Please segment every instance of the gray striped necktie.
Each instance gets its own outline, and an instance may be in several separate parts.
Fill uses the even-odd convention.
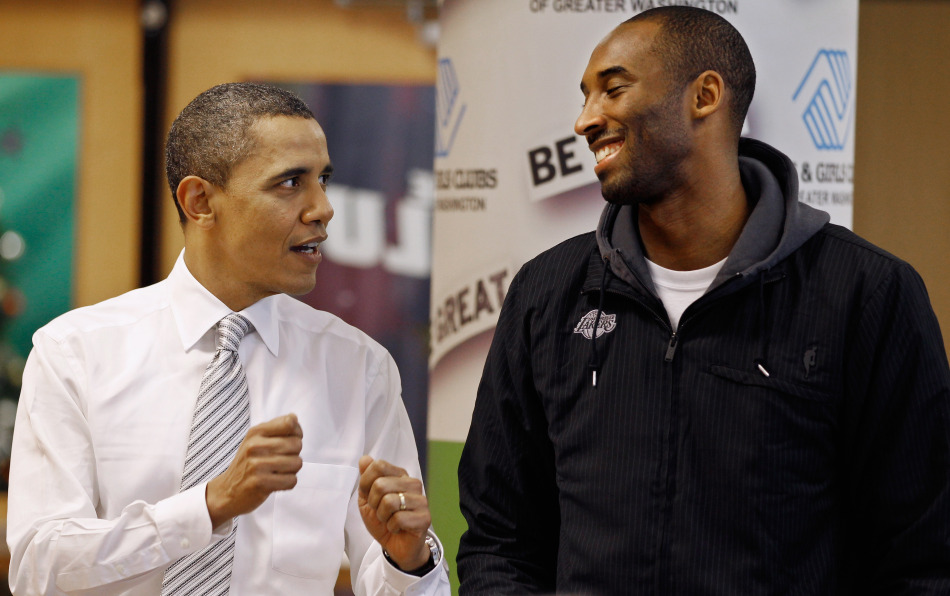
[[[237,352],[239,343],[251,327],[250,322],[240,314],[232,313],[219,321],[217,325],[216,353],[207,368],[201,381],[187,449],[181,487],[183,491],[210,480],[226,470],[248,430],[250,420],[247,382],[244,370]],[[161,596],[210,595],[227,595],[229,590],[237,523],[235,518],[230,535],[204,549],[180,559],[166,569]]]

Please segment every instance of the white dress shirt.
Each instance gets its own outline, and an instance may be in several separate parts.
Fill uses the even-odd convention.
[[[14,594],[159,595],[165,567],[227,534],[230,522],[213,533],[202,484],[179,494],[185,451],[200,380],[214,353],[214,324],[231,311],[196,280],[184,265],[183,252],[167,280],[59,317],[37,332],[25,370],[15,429],[9,493],[8,538],[11,554],[10,581]],[[282,294],[266,298],[241,311],[255,327],[240,343],[239,353],[247,374],[252,425],[295,412],[303,430],[302,467],[293,490],[274,493],[252,513],[240,517],[231,583],[231,595],[280,595],[331,594],[345,549],[356,594],[449,594],[445,561],[421,579],[402,573],[384,560],[381,549],[365,528],[357,508],[358,460],[364,452],[405,468],[412,477],[421,477],[412,431],[402,400],[399,374],[388,352],[366,335],[337,318]]]

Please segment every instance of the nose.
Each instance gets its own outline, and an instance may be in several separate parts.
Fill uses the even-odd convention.
[[[601,129],[606,125],[606,121],[603,115],[599,105],[591,96],[585,103],[580,114],[575,122],[574,129],[575,133],[582,136],[587,136]]]
[[[325,227],[333,217],[334,211],[325,190],[319,186],[315,186],[311,193],[306,207],[302,214],[301,218],[305,224],[316,223],[322,223]]]

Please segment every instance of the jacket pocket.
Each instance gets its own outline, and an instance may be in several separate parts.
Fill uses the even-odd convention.
[[[745,371],[719,365],[712,365],[709,370],[714,375],[743,385],[759,387],[780,392],[789,396],[817,402],[828,402],[834,399],[833,394],[820,388],[803,385],[799,383],[784,381],[773,376],[767,377],[759,371]]]
[[[355,489],[359,471],[351,466],[305,463],[297,475],[297,485],[290,491],[278,492],[275,496],[272,559],[272,568],[286,574],[309,579],[335,579],[338,575],[344,549],[344,527],[349,501]]]
[[[710,374],[724,380],[716,394],[726,400],[730,438],[728,443],[736,448],[731,456],[736,461],[744,461],[749,473],[734,479],[735,482],[748,482],[746,488],[754,495],[751,499],[773,503],[765,509],[783,512],[776,519],[771,513],[765,514],[770,520],[767,525],[785,523],[780,520],[796,519],[801,512],[797,507],[825,507],[831,498],[836,471],[837,446],[835,430],[839,426],[836,394],[828,388],[780,379],[777,374],[767,377],[757,370],[741,370],[717,364],[709,368]],[[776,525],[770,532],[781,532]]]

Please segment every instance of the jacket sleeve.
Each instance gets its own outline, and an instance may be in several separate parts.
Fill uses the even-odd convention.
[[[950,369],[937,321],[919,275],[903,263],[864,300],[847,364],[847,395],[850,416],[845,419],[844,476],[847,480],[844,512],[849,544],[844,548],[848,559],[845,576],[853,585],[853,594],[907,595],[950,594]]]
[[[460,506],[469,528],[461,538],[457,562],[460,580],[460,594],[521,594],[543,592],[553,593],[555,588],[559,525],[558,495],[555,480],[553,448],[548,438],[546,418],[533,381],[534,373],[530,357],[530,310],[521,301],[529,290],[524,285],[525,268],[512,281],[502,310],[477,393],[472,422],[459,465]]]
[[[52,595],[83,590],[83,594],[112,594],[141,580],[146,573],[160,573],[159,568],[222,537],[226,533],[213,535],[204,496],[204,484],[156,503],[132,502],[114,519],[101,519],[97,514],[99,489],[94,444],[86,423],[83,404],[84,377],[74,355],[40,332],[33,337],[36,345],[26,364],[14,433],[9,492],[7,538],[11,554],[9,578],[12,591],[19,595]]]

